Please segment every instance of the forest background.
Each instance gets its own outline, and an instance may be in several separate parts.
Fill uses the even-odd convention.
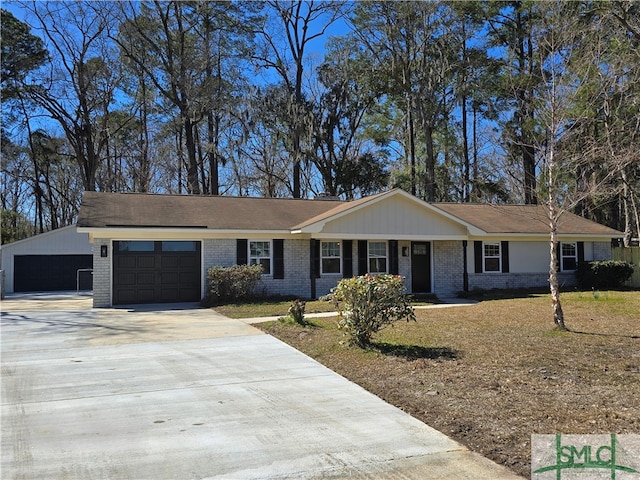
[[[398,186],[427,201],[550,204],[550,212],[569,210],[625,232],[624,243],[629,246],[640,229],[640,3],[632,1],[531,2],[527,1],[337,2],[339,1],[144,1],[2,2],[2,55],[2,244],[75,222],[83,190],[307,198],[322,194],[350,199]]]

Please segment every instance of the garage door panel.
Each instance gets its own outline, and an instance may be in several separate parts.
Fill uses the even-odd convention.
[[[155,256],[149,256],[145,255],[143,256],[139,256],[138,255],[136,264],[137,268],[152,269],[155,267]]]
[[[156,274],[153,272],[141,272],[136,275],[136,284],[139,285],[153,285],[155,282],[155,278]]]
[[[179,274],[178,284],[185,286],[188,285],[192,286],[199,283],[200,282],[196,282],[193,276],[192,276],[184,272]]]
[[[15,255],[14,260],[14,292],[75,290],[77,288],[78,270],[91,269],[93,265],[93,255]],[[90,275],[81,275],[81,289],[92,289]]]
[[[161,275],[161,284],[166,285],[174,285],[178,284],[179,280],[180,277],[178,272],[163,272]]]
[[[179,266],[182,268],[195,268],[198,261],[200,260],[193,257],[191,257],[183,256],[179,258]]]
[[[200,242],[155,242],[153,250],[148,245],[146,249],[138,248],[137,242],[128,242],[127,248],[120,248],[119,241],[114,244],[114,304],[195,301],[200,300],[202,279],[201,275]],[[187,250],[184,245],[194,247]]]
[[[164,254],[161,258],[161,262],[162,268],[177,268],[180,266],[178,257],[171,255],[171,256]]]
[[[116,267],[121,269],[125,269],[130,268],[135,269],[136,267],[136,259],[135,257],[123,256],[117,256],[115,262]]]
[[[133,272],[129,273],[125,273],[119,272],[117,275],[117,282],[119,285],[128,286],[135,285],[136,283],[136,274]]]

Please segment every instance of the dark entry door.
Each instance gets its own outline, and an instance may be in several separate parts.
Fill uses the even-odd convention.
[[[116,241],[113,246],[114,260],[113,304],[126,304],[199,301],[201,294],[200,242],[192,241]]]
[[[430,242],[412,242],[411,247],[411,266],[412,288],[412,293],[431,293],[431,261]]]

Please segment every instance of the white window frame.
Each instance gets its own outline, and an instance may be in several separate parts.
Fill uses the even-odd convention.
[[[560,242],[560,272],[573,272],[577,269],[578,259],[578,253],[577,242]],[[564,258],[573,258],[574,262],[575,268],[571,269],[565,269],[564,264]],[[574,254],[572,255],[564,255],[564,247],[565,245],[569,246],[573,246]]]
[[[484,273],[489,273],[494,274],[502,272],[502,247],[501,242],[483,242],[483,248],[482,252],[483,256],[482,264]],[[498,268],[495,270],[488,270],[486,264],[487,259],[498,259]],[[497,247],[497,255],[487,255],[487,251],[486,247]]]
[[[384,274],[388,273],[389,265],[389,256],[388,241],[368,241],[367,245],[368,249],[367,262],[368,272],[375,275],[378,274]],[[371,271],[371,259],[379,259],[384,257],[385,261],[385,271]],[[384,244],[385,250],[385,256],[377,255],[373,256],[371,250],[371,244]]]
[[[342,275],[342,245],[340,241],[321,241],[320,250],[320,254],[321,274],[330,275]],[[324,260],[335,260],[338,259],[338,271],[332,272],[326,272],[324,266]],[[338,248],[338,255],[324,255],[324,244],[337,244]]]
[[[273,244],[271,240],[264,240],[256,239],[254,240],[249,240],[247,243],[248,253],[247,251],[248,264],[251,265],[258,264],[262,265],[262,262],[260,260],[268,259],[269,263],[269,271],[264,273],[264,267],[262,275],[269,276],[273,274]],[[264,256],[252,255],[252,245],[257,243],[264,243],[268,244],[269,252],[269,256]]]

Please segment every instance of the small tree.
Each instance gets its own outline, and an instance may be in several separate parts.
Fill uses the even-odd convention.
[[[331,295],[339,310],[339,327],[346,330],[353,345],[366,349],[371,343],[371,336],[387,325],[402,319],[415,320],[415,314],[413,308],[409,303],[402,277],[395,275],[381,275],[375,276],[367,275],[344,279],[331,291]]]

